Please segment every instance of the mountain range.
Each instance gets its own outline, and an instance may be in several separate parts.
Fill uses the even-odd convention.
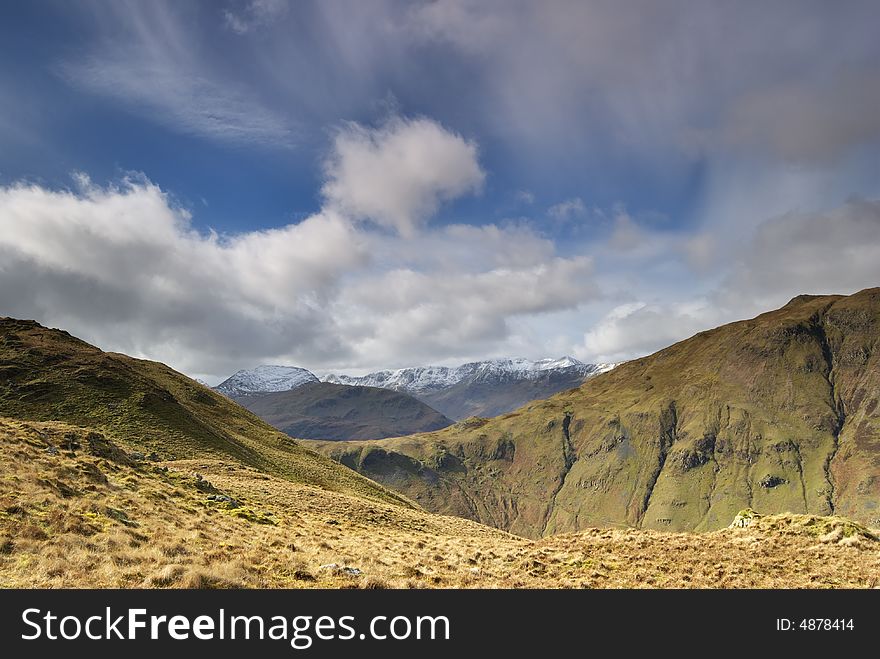
[[[491,419],[467,419],[439,432],[366,443],[314,444],[334,459],[438,512],[468,517],[521,535],[536,537],[600,526],[625,526],[676,531],[721,529],[741,508],[845,516],[880,526],[880,289],[869,289],[851,296],[799,296],[778,310],[698,334],[647,357],[627,362],[579,387]]]
[[[558,392],[578,386],[589,378],[612,369],[616,364],[586,364],[572,357],[564,357],[557,359],[528,360],[523,358],[497,359],[467,363],[456,367],[430,366],[378,371],[362,376],[330,374],[321,379],[325,382],[340,385],[370,387],[390,390],[413,396],[448,418],[459,420],[472,416],[494,416],[511,411],[530,401],[547,397]],[[293,390],[306,384],[319,382],[319,378],[308,370],[292,366],[267,366],[239,371],[217,386],[216,390],[240,402],[256,394]]]
[[[346,384],[382,387],[411,394],[453,420],[459,420],[473,416],[489,417],[509,412],[531,401],[544,398],[564,390],[579,386],[588,378],[614,368],[615,364],[586,364],[572,357],[563,357],[559,359],[545,359],[534,361],[522,358],[498,359],[467,363],[457,367],[429,366],[380,371],[357,377],[331,374],[325,377],[325,381]]]

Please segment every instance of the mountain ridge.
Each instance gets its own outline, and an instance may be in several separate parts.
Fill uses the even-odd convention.
[[[327,375],[324,381],[356,385],[376,386],[409,393],[451,419],[460,420],[472,416],[495,416],[506,413],[530,401],[545,398],[560,391],[578,386],[589,378],[612,369],[617,364],[587,364],[567,356],[557,359],[550,358],[534,361],[523,358],[508,358],[465,363],[457,367],[429,366],[380,371],[363,376]]]
[[[523,358],[500,358],[464,363],[457,367],[435,366],[411,367],[376,371],[363,376],[350,376],[343,374],[329,374],[323,377],[321,381],[345,384],[381,387],[407,391],[411,393],[422,393],[454,385],[469,377],[483,378],[508,375],[534,379],[549,371],[571,370],[581,372],[584,376],[609,370],[616,364],[586,364],[568,355],[557,359],[549,358],[534,360]]]

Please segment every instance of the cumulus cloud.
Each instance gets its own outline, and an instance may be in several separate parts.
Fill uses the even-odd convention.
[[[85,174],[74,174],[75,190],[52,190],[36,185],[18,184],[0,188],[0,308],[7,315],[32,317],[61,326],[103,346],[165,360],[190,373],[216,375],[266,360],[294,362],[318,369],[324,365],[374,363],[379,355],[392,359],[416,352],[397,349],[410,339],[404,328],[416,328],[428,346],[444,346],[442,355],[472,354],[473,342],[506,339],[509,317],[578,303],[590,286],[588,261],[557,259],[554,244],[523,227],[453,225],[416,232],[445,200],[479,187],[484,175],[478,163],[476,146],[428,119],[393,118],[375,130],[349,123],[338,133],[328,160],[324,208],[300,222],[279,228],[224,236],[195,230],[189,213],[146,178],[131,178],[107,188],[95,187]],[[397,231],[375,231],[363,218]]]
[[[189,213],[149,180],[131,179],[107,188],[96,187],[80,174],[76,191],[21,184],[0,188],[0,310],[5,315],[32,318],[64,328],[103,347],[161,360],[189,373],[218,379],[236,369],[267,361],[300,364],[310,368],[377,367],[494,353],[511,338],[511,321],[526,316],[573,308],[595,295],[590,258],[557,256],[553,243],[522,226],[450,226],[426,230],[410,238],[370,230],[330,207],[287,227],[225,236],[194,230]]]
[[[555,257],[542,264],[523,267],[499,267],[481,271],[420,272],[412,269],[396,269],[362,279],[344,291],[339,301],[358,326],[349,328],[351,337],[359,351],[376,356],[386,363],[402,359],[418,364],[429,353],[435,361],[461,355],[461,347],[466,345],[473,355],[495,354],[506,342],[510,333],[510,321],[519,317],[573,308],[595,296],[596,290],[592,280],[592,261],[585,257],[567,259]]]
[[[426,118],[410,119],[394,117],[378,128],[369,128],[351,122],[337,133],[332,152],[325,162],[325,172],[328,179],[322,190],[328,204],[353,217],[371,220],[410,237],[437,210],[440,203],[480,189],[486,176],[479,164],[476,144]]]
[[[177,209],[159,188],[148,182],[129,181],[119,187],[104,189],[90,187],[79,193],[22,185],[0,188],[0,306],[7,315],[36,318],[62,325],[105,345],[135,353],[165,357],[192,372],[223,372],[223,365],[248,357],[255,360],[271,354],[288,354],[302,358],[346,352],[348,347],[333,338],[331,321],[320,311],[345,271],[357,266],[367,258],[357,234],[347,221],[328,210],[288,227],[225,237],[193,231],[187,212]]]

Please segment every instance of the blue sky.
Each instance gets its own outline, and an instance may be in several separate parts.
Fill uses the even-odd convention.
[[[801,293],[848,292],[880,283],[880,47],[875,35],[880,14],[874,2],[466,2],[337,1],[103,2],[6,3],[0,14],[0,314],[35,317],[111,348],[161,360],[210,380],[263,361],[294,363],[322,372],[462,361],[490,356],[572,354],[586,360],[619,360],[646,353],[712,325],[761,312]]]

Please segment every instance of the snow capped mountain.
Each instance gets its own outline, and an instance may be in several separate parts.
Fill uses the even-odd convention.
[[[441,390],[455,385],[465,380],[473,382],[492,381],[500,383],[523,380],[536,380],[552,373],[561,373],[586,377],[610,370],[616,364],[586,364],[570,356],[557,359],[547,358],[536,361],[520,358],[498,359],[467,363],[457,367],[428,366],[379,371],[363,376],[350,376],[342,374],[329,374],[322,379],[326,382],[386,388],[417,394]]]
[[[263,365],[252,369],[239,371],[218,385],[215,389],[227,396],[232,397],[260,393],[287,391],[312,382],[319,382],[318,378],[308,370],[290,366]]]
[[[505,358],[466,363],[456,367],[430,366],[377,371],[364,376],[328,375],[320,380],[308,370],[290,366],[262,366],[237,372],[214,389],[232,398],[242,399],[260,394],[293,390],[310,383],[324,382],[336,384],[387,389],[413,396],[451,419],[461,419],[470,416],[494,416],[511,411],[530,401],[547,397],[561,391],[579,386],[589,378],[614,368],[615,364],[586,364],[568,355],[557,359],[547,358],[535,361],[523,358]]]

